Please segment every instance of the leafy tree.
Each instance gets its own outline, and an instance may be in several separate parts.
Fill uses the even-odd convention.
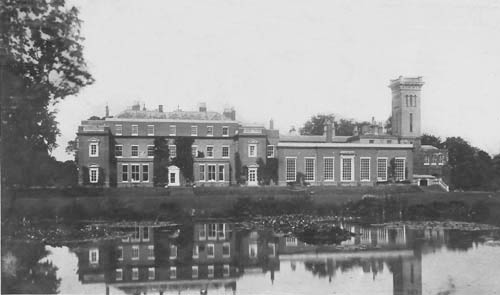
[[[438,137],[428,134],[423,134],[421,137],[421,144],[424,145],[430,145],[438,148],[442,148],[443,146],[443,144],[440,137]]]
[[[326,124],[329,121],[335,124],[335,131],[336,135],[341,136],[349,136],[353,135],[355,129],[357,126],[359,131],[364,125],[369,125],[369,122],[360,122],[350,119],[344,119],[336,120],[335,115],[331,114],[318,114],[310,118],[300,130],[300,134],[305,135],[323,135]]]
[[[173,164],[177,166],[182,171],[184,178],[188,181],[193,181],[194,179],[193,171],[193,167],[192,144],[194,143],[194,139],[189,137],[178,137],[175,139],[176,149],[176,157],[173,161]]]
[[[153,161],[154,171],[154,175],[153,182],[155,186],[163,186],[168,183],[168,171],[169,157],[168,142],[165,137],[157,137],[154,141],[154,157]]]
[[[0,48],[6,48],[0,52],[0,77],[2,85],[1,99],[2,160],[2,174],[4,183],[8,185],[37,185],[47,172],[42,170],[43,166],[38,164],[50,162],[49,152],[57,146],[56,138],[59,133],[54,111],[49,110],[49,106],[54,104],[68,96],[78,93],[81,88],[92,83],[93,79],[87,70],[82,51],[78,10],[74,7],[68,7],[63,0],[43,1],[5,0],[0,3],[1,44]]]
[[[392,134],[392,115],[385,121],[384,126],[385,130],[386,129],[388,134]]]

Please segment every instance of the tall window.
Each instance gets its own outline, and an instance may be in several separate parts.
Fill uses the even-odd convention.
[[[140,165],[136,164],[132,164],[131,167],[131,178],[132,182],[139,182],[140,180],[140,175],[139,168],[140,170]]]
[[[122,157],[123,155],[123,145],[115,145],[115,156],[118,157]]]
[[[138,125],[132,125],[131,128],[132,129],[131,134],[133,136],[138,136]]]
[[[149,269],[148,267],[148,279],[150,280],[154,280],[155,278],[155,269],[154,267],[150,267]]]
[[[149,260],[153,260],[155,258],[154,251],[154,245],[148,245],[148,258]]]
[[[255,144],[249,144],[248,147],[248,157],[257,157],[257,145]]]
[[[91,248],[89,252],[89,259],[90,263],[95,264],[99,262],[99,252],[98,248]]]
[[[274,158],[275,156],[275,149],[274,145],[268,145],[267,148],[267,158]]]
[[[227,126],[223,126],[225,127],[222,127],[222,136],[226,136],[225,137],[229,136],[229,128]]]
[[[341,157],[341,181],[347,182],[352,181],[354,181],[354,157]]]
[[[139,150],[138,145],[132,145],[131,148],[131,156],[134,157],[138,157],[139,153]]]
[[[216,166],[214,165],[207,165],[208,169],[207,177],[208,181],[216,181]]]
[[[122,126],[121,124],[117,124],[116,126],[115,124],[115,135],[120,136],[121,136],[123,131]]]
[[[215,240],[217,237],[217,224],[213,223],[207,225],[208,237],[209,240]]]
[[[377,161],[377,180],[380,181],[387,181],[387,158],[378,158]]]
[[[224,181],[224,165],[219,165],[218,168],[218,180],[220,181]]]
[[[222,146],[222,157],[225,158],[229,158],[229,146]]]
[[[327,181],[333,181],[334,179],[334,158],[332,157],[325,157],[324,160],[324,180]]]
[[[123,270],[121,269],[116,269],[116,281],[120,281],[123,280]]]
[[[417,95],[414,95],[413,106],[416,107],[417,105]]]
[[[213,244],[207,244],[207,258],[214,258],[215,254],[215,245]]]
[[[206,157],[209,158],[213,158],[214,156],[214,146],[210,145],[206,146]]]
[[[147,128],[147,135],[150,136],[154,136],[155,131],[154,129],[154,125],[148,125]]]
[[[424,155],[424,165],[429,165],[430,163],[430,159],[429,155],[425,154],[427,155]]]
[[[192,266],[192,278],[198,278],[198,266]]]
[[[403,180],[406,178],[405,175],[405,159],[403,158],[396,158],[395,161],[395,174],[396,180]]]
[[[139,272],[138,268],[132,268],[132,280],[138,280],[139,278]]]
[[[213,126],[207,126],[207,136],[211,136],[215,135],[213,133]]]
[[[192,145],[191,150],[192,148],[191,152],[192,150],[192,157],[195,158],[198,156],[198,147],[196,145]]]
[[[90,183],[97,183],[99,178],[99,172],[98,168],[90,168],[89,171],[89,179]]]
[[[198,126],[191,126],[191,136],[197,136],[198,134]]]
[[[124,164],[122,166],[122,182],[127,182],[128,180],[128,165]]]
[[[147,182],[149,182],[149,165],[147,164],[143,164],[142,167],[142,181]]]
[[[214,276],[214,265],[208,265],[208,274],[207,274],[209,278],[213,278]]]
[[[119,260],[123,260],[123,248],[124,247],[120,246],[118,247],[117,248],[117,259]]]
[[[199,166],[199,180],[201,181],[205,181],[205,166],[201,164]]]
[[[142,229],[143,237],[143,241],[149,241],[149,227],[143,227]]]
[[[176,134],[176,125],[170,125],[169,128],[169,135],[171,136],[175,136]]]
[[[409,95],[406,95],[405,97],[406,101],[406,105],[408,108],[409,104]]]
[[[314,181],[315,179],[315,159],[313,158],[305,158],[305,180],[308,181]]]
[[[230,257],[230,243],[224,243],[222,249],[222,253],[223,257]]]
[[[132,248],[132,259],[134,260],[138,260],[139,258],[139,247],[138,245],[134,245]]]
[[[176,145],[170,145],[168,146],[169,150],[169,157],[172,158],[176,158],[177,154],[176,153]]]
[[[370,158],[360,158],[360,180],[363,181],[370,181]]]
[[[89,148],[89,156],[92,157],[98,157],[98,143],[90,143]]]
[[[172,245],[174,244],[170,245],[170,252],[169,259],[176,259],[177,257],[177,245]]]
[[[147,148],[147,156],[150,157],[154,157],[154,145],[148,145]]]
[[[410,132],[413,132],[413,113],[410,113],[409,116],[410,121],[409,124],[410,124],[409,127]]]
[[[199,239],[201,240],[205,240],[206,238],[206,224],[204,224],[200,226],[199,235]]]
[[[170,267],[169,275],[170,279],[175,279],[177,278],[176,274],[177,274],[176,268],[177,267],[174,266]]]
[[[224,264],[226,265],[223,265],[223,276],[226,277],[230,275],[230,266],[228,264]]]
[[[296,181],[296,158],[286,158],[286,181],[288,182],[292,181]]]
[[[192,258],[195,258],[193,259],[199,258],[199,245],[194,245],[193,248],[193,253]]]

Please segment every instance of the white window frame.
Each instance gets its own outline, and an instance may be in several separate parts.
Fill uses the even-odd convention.
[[[89,145],[89,157],[98,157],[99,155],[99,143],[97,142],[91,142]],[[95,153],[93,153],[93,151],[92,147],[95,147]]]
[[[176,125],[169,125],[169,136],[176,136]]]
[[[206,224],[202,224],[201,227],[200,232],[199,230],[198,236],[199,240],[203,240],[202,241],[206,240],[207,234],[207,228]],[[203,236],[202,234],[203,232]]]
[[[122,281],[123,279],[123,269],[119,268],[115,270],[115,280],[118,281]]]
[[[258,256],[258,247],[257,242],[252,242],[248,244],[249,257],[252,258],[257,258]],[[252,255],[252,250],[253,250],[255,255]]]
[[[173,244],[171,244],[169,248],[169,258],[170,260],[174,260],[177,259],[178,252],[178,248],[177,245]]]
[[[355,171],[355,156],[350,156],[352,155],[347,156],[343,155],[345,156],[341,156],[340,169],[340,181],[343,182],[354,182],[355,180],[355,174],[354,169]],[[344,160],[347,160],[345,159],[350,159],[351,161],[351,167],[350,180],[345,180],[344,177],[344,168],[343,170],[344,164]]]
[[[117,249],[117,253],[121,255],[118,255],[117,259],[120,261],[123,261],[124,257],[123,259],[123,248],[122,246],[118,246]]]
[[[193,265],[192,268],[192,278],[198,278],[199,274],[199,270],[197,265]]]
[[[297,238],[292,236],[288,236],[286,237],[285,238],[285,246],[297,246],[298,244]]]
[[[141,230],[142,234],[142,241],[147,242],[151,241],[150,240],[150,236],[149,227],[141,227],[142,231]],[[147,237],[146,239],[144,233],[147,233]],[[148,164],[144,164],[143,166],[148,166]]]
[[[150,182],[150,173],[149,164],[142,164],[141,167],[141,181],[146,183]],[[144,167],[147,167],[147,180],[144,180],[144,174],[145,176]]]
[[[211,259],[215,258],[215,244],[211,243],[209,244],[207,244],[207,258]],[[212,250],[212,254],[210,254],[208,249],[211,248]]]
[[[154,136],[155,134],[155,126],[153,125],[147,125],[147,135],[150,136]],[[152,132],[149,131],[153,130],[152,131]]]
[[[123,146],[122,144],[119,144],[115,145],[115,157],[118,158],[122,158],[123,156]],[[121,149],[121,155],[117,155],[117,150],[119,146]]]
[[[294,182],[296,181],[297,173],[297,157],[286,157],[285,160],[285,178],[286,182]],[[288,170],[289,172],[288,160],[292,160],[292,159],[294,160],[294,164],[293,168],[294,172],[293,175],[293,179],[289,179]]]
[[[177,270],[175,266],[171,266],[169,272],[169,278],[172,279],[176,279],[177,277]]]
[[[215,150],[214,145],[207,145],[206,148],[206,158],[214,158],[215,154]],[[208,151],[209,147],[213,149],[212,150],[211,156],[209,156],[209,152]]]
[[[402,171],[403,176],[402,178],[398,178],[397,175],[397,164],[395,167],[395,176],[396,180],[406,180],[406,157],[396,157],[395,160],[395,165],[398,160],[403,160],[403,167]]]
[[[129,165],[127,164],[122,163],[121,176],[121,182],[129,182],[130,178],[129,171]],[[123,168],[126,167],[126,178],[128,179],[124,180],[123,178],[124,174]]]
[[[207,239],[210,240],[217,240],[217,224],[215,223],[209,223],[211,224],[207,224],[206,228],[207,232]],[[215,235],[211,235],[212,231],[214,234]],[[213,230],[210,228],[213,227]]]
[[[139,156],[139,145],[131,145],[130,148],[131,154],[130,154],[132,158],[138,158]],[[136,147],[137,147],[137,154],[135,157],[133,154],[133,148]]]
[[[224,277],[228,277],[230,274],[230,268],[229,264],[224,264],[223,267],[223,275]]]
[[[206,181],[209,182],[216,182],[217,180],[217,165],[215,164],[207,164],[207,177]],[[214,175],[213,174],[213,179],[210,179],[211,174],[210,169],[210,167],[213,167],[213,171]]]
[[[230,146],[228,145],[223,145],[221,150],[222,158],[230,158]],[[227,156],[224,156],[224,149],[227,148]]]
[[[378,157],[377,160],[377,181],[387,181],[388,177],[388,166],[387,168],[388,162],[388,158],[386,157]],[[379,177],[380,166],[379,163],[380,160],[383,160],[385,164],[384,163],[385,169],[385,177]]]
[[[431,158],[429,154],[424,154],[424,158],[423,165],[427,165],[426,166],[430,165],[431,160],[429,159]]]
[[[98,264],[99,262],[99,249],[97,248],[91,248],[89,251],[89,260],[90,264]],[[92,258],[93,254],[95,254],[95,260]]]
[[[211,137],[215,136],[214,135],[214,127],[212,126],[207,126],[206,129],[207,127],[207,132],[206,136]],[[211,130],[211,132],[208,131]]]
[[[98,183],[99,181],[99,167],[92,167],[90,168],[89,169],[89,182],[92,183]],[[95,181],[93,178],[93,172],[95,172]]]
[[[214,276],[214,265],[208,265],[208,269],[207,274],[208,278],[213,278]]]
[[[266,153],[266,157],[269,158],[275,158],[275,145],[267,145]],[[271,147],[271,153],[269,153],[270,149]]]
[[[191,147],[192,151],[191,151],[193,158],[197,158],[198,154],[198,146],[196,145],[192,145]]]
[[[153,260],[155,259],[154,250],[154,245],[148,245],[148,260]]]
[[[115,135],[118,136],[122,136],[123,132],[123,128],[122,124],[115,124]]]
[[[248,156],[249,158],[253,158],[257,157],[257,144],[249,144],[248,147]],[[254,152],[252,155],[251,150],[252,146],[254,148]]]
[[[131,169],[130,170],[130,182],[132,182],[137,183],[141,181],[141,173],[140,164],[137,164],[133,163],[135,164],[130,164]],[[136,180],[134,180],[134,167],[137,167],[137,170],[138,176]]]
[[[225,165],[223,164],[220,165],[219,166],[218,164],[216,173],[217,175],[217,181],[221,181],[221,182],[225,181]],[[222,178],[220,178],[221,174],[220,168],[222,167]]]
[[[199,164],[199,169],[198,173],[200,183],[201,182],[205,182],[206,180],[207,175],[206,174],[206,169],[207,171],[205,164]],[[203,174],[203,179],[199,176],[202,176]]]
[[[147,145],[147,150],[146,154],[147,152],[147,157],[150,158],[154,158],[154,145]],[[150,148],[152,148],[153,154],[151,155],[149,155]]]
[[[148,280],[154,280],[155,278],[155,267],[149,267],[148,270]]]
[[[331,156],[333,157],[324,157],[323,160],[323,177],[325,182],[331,182],[335,181],[335,157]],[[330,160],[332,161],[332,165],[331,170],[332,168],[331,175],[332,175],[331,179],[327,179],[326,177],[327,173],[326,168],[326,160]]]
[[[139,260],[140,254],[140,250],[139,245],[134,245],[132,246],[131,259],[134,260]],[[134,256],[135,250],[137,250],[137,257]]]
[[[309,182],[315,182],[316,177],[316,158],[314,157],[304,157],[304,180],[305,180]],[[313,160],[313,164],[312,179],[307,179],[307,173],[306,164],[308,160]]]
[[[134,125],[136,124],[132,125],[131,126],[131,135],[134,136],[138,136],[139,134],[139,132],[138,125]],[[137,132],[134,132],[134,128],[135,130]]]
[[[222,245],[222,254],[223,258],[229,258],[231,255],[231,249],[230,245],[232,245],[228,242],[224,242]],[[224,254],[224,247],[227,247],[228,249],[228,254]]]
[[[199,257],[199,245],[195,244],[194,246],[193,244],[193,251],[192,258],[194,259],[198,259]]]
[[[192,125],[191,128],[191,136],[198,136],[198,126],[196,125]],[[196,132],[193,132],[194,131]]]
[[[176,145],[168,145],[169,153],[169,158],[176,158],[177,156],[177,154]],[[175,155],[173,155],[171,151],[175,151]]]
[[[133,267],[135,268],[132,268],[132,280],[138,280],[139,278],[139,269],[137,267]]]
[[[360,163],[359,161],[360,169],[360,181],[365,182],[369,182],[371,178],[371,157],[360,157]],[[368,160],[368,177],[367,179],[363,179],[363,177],[362,164],[363,160]]]
[[[229,127],[227,126],[223,126],[222,129],[222,136],[225,137],[229,137]],[[227,130],[227,133],[225,134],[224,135],[224,130]]]

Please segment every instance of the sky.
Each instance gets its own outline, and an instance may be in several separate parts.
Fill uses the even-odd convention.
[[[85,59],[96,82],[57,105],[61,134],[57,142],[61,146],[52,153],[60,160],[72,159],[64,151],[67,141],[75,138],[79,122],[93,115],[104,116],[105,105],[109,105],[111,115],[115,115],[138,100],[152,110],[162,103],[166,111],[178,109],[195,110],[199,102],[206,102],[208,110],[222,112],[224,107],[234,107],[238,121],[267,124],[271,118],[284,134],[293,126],[300,127],[312,116],[319,113],[333,113],[345,118],[384,121],[390,116],[391,108],[390,80],[401,76],[422,76],[425,82],[422,91],[422,131],[442,137],[461,136],[472,144],[492,154],[500,153],[500,95],[495,85],[500,85],[500,2],[489,0],[420,0],[416,1],[384,0],[312,0],[308,1],[286,0],[159,0],[137,1],[70,0],[80,11]]]

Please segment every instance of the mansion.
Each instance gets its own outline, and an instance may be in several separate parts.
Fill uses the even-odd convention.
[[[400,77],[391,81],[389,86],[392,92],[392,127],[390,132],[372,120],[372,124],[356,130],[349,136],[336,136],[334,123],[328,122],[323,135],[280,135],[271,120],[268,126],[256,124],[247,124],[237,121],[235,109],[226,109],[221,113],[207,110],[206,104],[200,104],[197,111],[176,110],[168,113],[160,104],[156,110],[149,110],[137,104],[115,116],[110,116],[108,109],[103,119],[82,121],[77,134],[78,149],[79,181],[80,185],[91,185],[124,187],[161,185],[178,186],[193,184],[200,186],[227,186],[235,184],[254,185],[264,184],[264,175],[276,184],[305,183],[312,185],[327,185],[348,186],[373,185],[390,181],[412,183],[423,185],[440,184],[445,186],[441,179],[442,171],[447,159],[447,151],[420,144],[421,129],[421,89],[424,83],[421,77]],[[192,164],[192,176],[187,177],[181,166],[175,158],[186,158],[189,148],[185,146],[186,141],[190,143],[191,160],[185,163]],[[168,160],[158,161],[159,139],[168,147]],[[158,181],[161,168],[166,172],[163,181]]]

